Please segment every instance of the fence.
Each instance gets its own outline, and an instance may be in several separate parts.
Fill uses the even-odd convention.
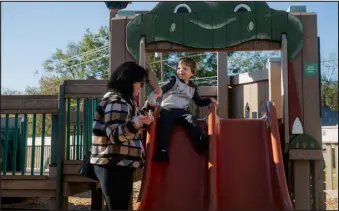
[[[35,146],[34,164],[33,167],[34,171],[39,171],[39,169],[43,166],[43,170],[46,174],[48,171],[48,167],[51,161],[51,146],[49,145],[45,145],[44,148],[44,154],[43,158],[45,158],[43,161],[43,165],[42,166],[41,164],[41,151],[42,147],[40,146]],[[32,146],[27,146],[26,153],[27,153],[26,162],[26,171],[27,171],[32,168],[31,162],[32,154]],[[71,145],[70,148],[70,157],[72,158],[76,157],[76,150],[74,150],[78,147],[76,145]],[[82,149],[82,145],[78,146]]]
[[[338,127],[336,126],[327,126],[322,128],[323,134],[323,155],[325,162],[325,177],[324,181],[325,185],[325,190],[338,190]]]

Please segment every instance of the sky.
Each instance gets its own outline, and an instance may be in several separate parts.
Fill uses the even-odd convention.
[[[77,42],[81,40],[87,28],[94,32],[98,30],[100,26],[109,24],[109,14],[108,10],[103,2],[1,2],[1,89],[6,88],[14,90],[24,91],[27,86],[38,86],[38,82],[43,72],[42,63],[55,52],[57,48],[65,49],[69,42]],[[316,12],[318,16],[318,35],[321,39],[321,51],[322,57],[327,57],[333,52],[338,59],[338,2],[268,2],[269,7],[280,10],[286,10],[291,5],[302,4],[306,5],[308,12]],[[133,10],[151,10],[158,2],[135,2],[129,5],[126,9]],[[40,74],[34,75],[37,70]]]

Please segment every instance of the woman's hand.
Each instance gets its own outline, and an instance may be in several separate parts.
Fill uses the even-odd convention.
[[[140,121],[144,124],[148,124],[147,125],[151,124],[154,120],[153,114],[151,110],[148,110],[150,111],[146,114],[148,115],[140,115],[138,116]]]

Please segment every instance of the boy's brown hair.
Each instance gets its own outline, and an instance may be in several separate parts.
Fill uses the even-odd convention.
[[[190,67],[193,74],[197,73],[196,72],[196,66],[197,66],[195,61],[191,58],[187,57],[183,57],[179,59],[177,67],[178,66],[180,65],[178,64],[183,64],[181,63],[185,64],[185,65]]]

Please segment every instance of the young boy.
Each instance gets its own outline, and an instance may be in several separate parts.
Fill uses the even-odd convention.
[[[208,136],[196,123],[196,118],[187,111],[191,98],[198,107],[208,106],[211,103],[217,103],[215,99],[211,98],[201,99],[198,93],[197,87],[190,79],[196,73],[196,64],[194,60],[190,58],[184,57],[178,61],[176,76],[173,76],[166,82],[161,87],[163,94],[159,119],[159,123],[156,153],[152,160],[159,162],[164,162],[168,161],[168,150],[169,140],[172,132],[177,123],[181,124],[190,134],[192,138],[192,143],[195,149],[198,153],[202,153],[208,149]]]

